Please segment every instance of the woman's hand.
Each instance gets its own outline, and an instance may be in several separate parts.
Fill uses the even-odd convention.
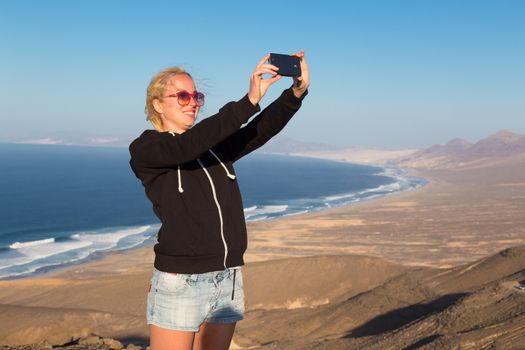
[[[300,98],[308,88],[310,84],[308,66],[306,62],[304,54],[304,50],[302,50],[298,53],[292,54],[292,56],[300,57],[301,72],[301,76],[297,77],[294,77],[294,85],[292,89],[295,96]]]
[[[250,86],[248,96],[253,105],[257,105],[265,94],[269,87],[271,85],[283,77],[277,74],[278,67],[270,64],[264,63],[270,58],[268,53],[258,64],[250,77]],[[271,78],[263,79],[262,74],[270,74]]]

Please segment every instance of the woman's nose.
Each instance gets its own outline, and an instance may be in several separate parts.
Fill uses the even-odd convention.
[[[197,104],[196,98],[193,94],[192,96],[191,94],[190,99],[189,105],[192,106],[196,106]]]

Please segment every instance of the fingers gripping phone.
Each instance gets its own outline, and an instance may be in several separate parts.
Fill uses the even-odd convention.
[[[278,67],[279,68],[278,73],[279,75],[293,77],[301,76],[301,70],[300,61],[299,57],[289,55],[270,53],[269,63]]]

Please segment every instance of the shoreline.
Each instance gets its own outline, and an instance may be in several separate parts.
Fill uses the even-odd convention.
[[[360,163],[352,161],[331,159],[304,155],[294,155],[278,154],[288,156],[327,160],[332,161],[360,165],[378,167],[383,170],[375,175],[388,176],[394,180],[391,184],[399,184],[401,179],[413,178],[410,187],[403,189],[394,190],[391,192],[383,193],[378,196],[373,195],[369,197],[359,198],[355,201],[350,201],[343,204],[339,205],[320,207],[304,212],[286,214],[276,217],[268,217],[261,220],[246,220],[248,226],[254,223],[263,223],[292,218],[300,218],[304,215],[316,213],[320,213],[334,209],[347,207],[364,202],[379,200],[394,195],[405,192],[413,192],[428,185],[428,180],[418,176],[411,175],[408,170],[395,165],[387,164],[372,164]],[[26,275],[5,277],[0,279],[0,281],[8,281],[25,280],[35,278],[45,278],[71,270],[78,271],[84,270],[83,265],[95,264],[95,265],[113,255],[121,256],[142,249],[148,249],[152,251],[156,240],[156,232],[153,235],[147,238],[141,243],[134,247],[119,250],[97,251],[84,258],[75,261],[41,267],[36,271]],[[159,226],[158,222],[141,225],[139,226]],[[378,187],[365,190],[362,192],[374,192]],[[342,193],[337,195],[332,195],[337,197],[346,195],[349,193]],[[131,226],[124,229],[133,229],[138,226]],[[395,173],[390,172],[394,167]],[[319,197],[320,199],[329,197]]]
[[[426,185],[407,191],[398,191],[368,200],[363,200],[345,205],[267,220],[247,222],[248,234],[248,248],[244,258],[246,263],[293,257],[311,256],[321,254],[349,254],[376,257],[407,266],[416,266],[445,268],[470,262],[509,246],[525,244],[525,239],[516,234],[508,239],[493,239],[490,234],[481,234],[481,241],[476,238],[478,234],[470,229],[473,223],[481,227],[478,222],[497,221],[499,218],[479,216],[470,223],[455,219],[462,211],[469,212],[477,205],[484,204],[472,201],[473,196],[480,199],[487,190],[487,186],[474,184],[468,179],[472,170],[465,176],[455,170],[402,168],[406,172],[405,176],[422,178],[426,181]],[[80,262],[72,266],[67,265],[44,273],[10,280],[53,277],[65,274],[69,277],[89,273],[111,274],[103,265],[107,263],[119,265],[121,260],[136,265],[135,255],[147,263],[141,263],[142,269],[153,265],[153,244],[121,251],[110,251],[93,261]],[[505,198],[509,189],[517,189],[512,186],[496,186],[500,192],[498,201]],[[442,221],[451,220],[438,231],[434,226],[430,233],[428,225]],[[117,268],[118,273],[126,272],[126,268]],[[460,239],[453,237],[456,230]],[[461,202],[461,209],[454,207]],[[350,160],[338,160],[356,164]]]
[[[390,262],[415,267],[447,268],[468,263],[495,253],[503,249],[525,244],[525,220],[521,214],[525,204],[512,198],[525,198],[525,187],[508,185],[513,183],[522,184],[524,179],[511,180],[506,177],[521,177],[517,171],[507,176],[502,168],[508,164],[504,160],[501,166],[493,162],[487,164],[487,177],[476,168],[454,169],[426,169],[407,167],[407,175],[424,178],[428,183],[415,191],[400,192],[371,201],[362,201],[349,206],[333,208],[323,212],[303,214],[301,218],[290,218],[289,223],[263,224],[252,225],[251,248],[247,261],[259,261],[292,256],[304,256],[322,254],[354,254],[380,258]],[[502,235],[500,231],[501,223],[513,226],[512,233]],[[287,247],[273,254],[269,252],[280,245]],[[516,158],[520,169],[525,167],[524,159]],[[492,208],[494,202],[499,209],[492,212],[485,208]],[[263,245],[278,241],[267,248]],[[267,233],[280,231],[281,235]],[[515,194],[512,189],[520,191]]]
[[[428,183],[412,191],[401,191],[380,197],[336,207],[295,215],[284,216],[276,219],[248,222],[248,248],[245,254],[245,264],[287,258],[321,255],[356,255],[380,258],[393,263],[414,267],[446,268],[466,264],[506,248],[525,244],[525,236],[518,233],[525,230],[525,225],[511,237],[504,239],[490,232],[473,232],[472,224],[483,229],[483,222],[502,221],[497,212],[490,216],[481,215],[468,222],[462,222],[464,218],[456,219],[463,212],[473,211],[475,204],[471,196],[481,190],[475,183],[468,186],[450,182],[447,178],[453,171],[404,168],[409,176],[424,178]],[[80,278],[98,275],[107,275],[152,269],[154,257],[153,245],[116,252],[108,252],[100,259],[48,272],[41,278]],[[453,196],[454,191],[459,198],[465,195],[460,211],[452,205],[446,210],[447,205],[459,202]],[[440,230],[434,227],[430,233],[428,225],[439,222],[440,218],[445,219]],[[495,186],[507,190],[517,189],[512,186]],[[509,197],[504,191],[499,193],[499,197]],[[525,186],[517,187],[522,190],[525,198]],[[475,197],[483,197],[483,193],[477,193]],[[515,217],[520,212],[514,207]],[[107,265],[114,265],[114,269],[109,269]],[[486,203],[476,203],[485,207]]]

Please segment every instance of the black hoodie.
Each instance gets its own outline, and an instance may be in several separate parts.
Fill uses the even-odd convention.
[[[131,157],[130,164],[133,171],[143,184],[147,196],[152,203],[154,212],[162,224],[157,237],[158,243],[154,246],[155,256],[154,266],[160,271],[182,273],[205,273],[243,265],[243,255],[247,247],[247,233],[241,196],[233,167],[234,162],[263,145],[281,130],[299,108],[307,92],[300,98],[295,97],[291,88],[285,91],[246,126],[242,127],[260,108],[251,103],[247,95],[237,102],[230,102],[221,108],[218,113],[196,124],[182,134],[145,130],[129,147]]]

